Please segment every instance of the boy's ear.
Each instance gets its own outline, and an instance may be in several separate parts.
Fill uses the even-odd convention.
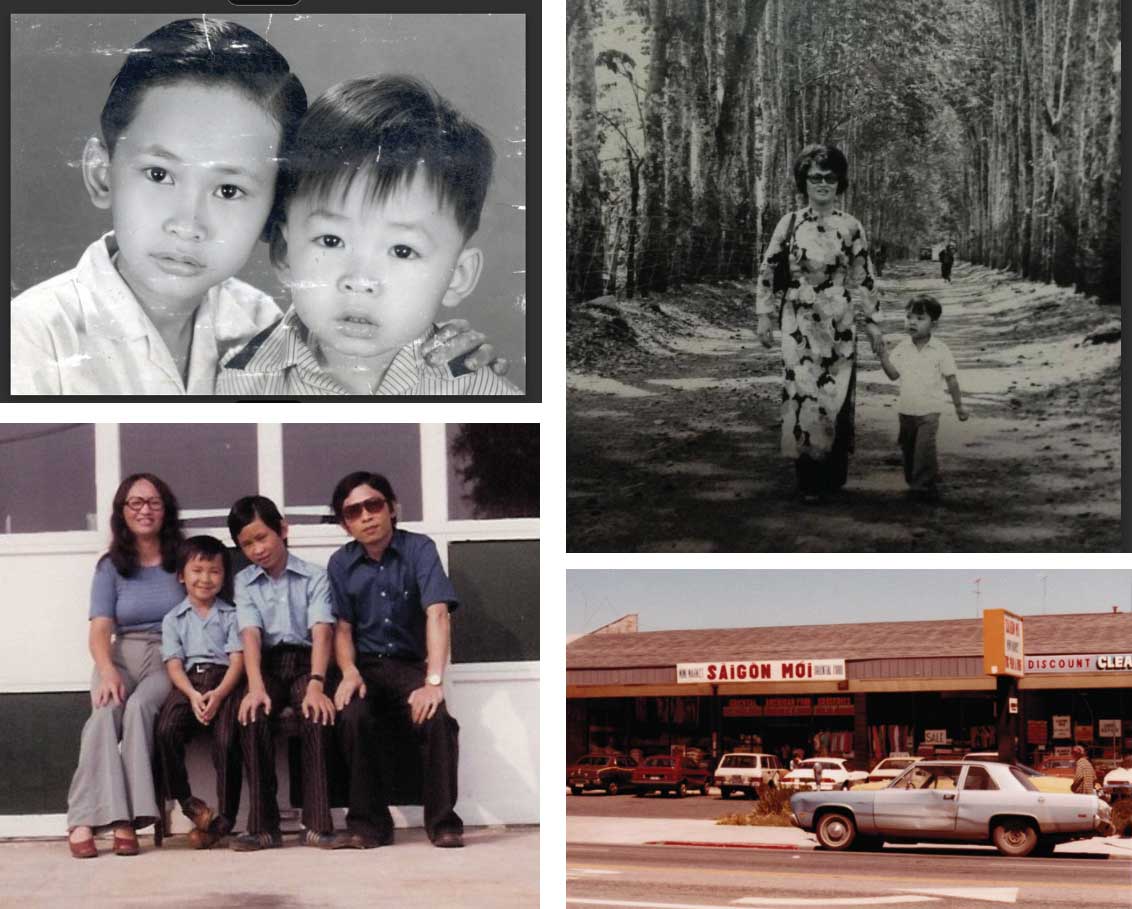
[[[98,208],[106,210],[111,208],[110,161],[110,155],[102,140],[96,137],[90,137],[85,144],[82,158],[81,167],[84,183],[92,203]]]
[[[279,221],[273,226],[269,247],[270,260],[280,282],[285,286],[289,286],[291,282],[291,272],[288,259],[288,229],[285,221]]]
[[[442,299],[442,306],[453,307],[457,305],[475,289],[482,271],[484,259],[483,252],[479,248],[470,247],[463,249],[458,258],[449,285]]]

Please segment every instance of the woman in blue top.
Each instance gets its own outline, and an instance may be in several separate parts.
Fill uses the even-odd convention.
[[[136,855],[139,850],[135,829],[152,824],[158,815],[151,764],[155,718],[171,687],[161,655],[161,625],[164,615],[185,597],[175,572],[176,551],[182,539],[178,503],[168,485],[152,474],[139,473],[124,478],[115,495],[111,520],[112,540],[108,553],[98,561],[92,585],[90,612],[89,647],[95,666],[91,684],[92,712],[82,731],[79,760],[68,795],[69,845],[75,858],[95,858],[94,832],[111,827],[114,833],[113,850],[117,855]]]

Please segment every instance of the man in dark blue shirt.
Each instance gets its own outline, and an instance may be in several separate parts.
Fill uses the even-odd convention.
[[[462,847],[462,821],[456,813],[458,726],[444,704],[443,676],[450,644],[449,612],[459,606],[455,592],[442,567],[435,544],[426,536],[397,529],[396,499],[389,480],[378,474],[356,471],[339,482],[331,497],[335,517],[354,539],[333,554],[327,568],[336,620],[335,655],[343,678],[334,697],[340,714],[337,726],[349,772],[349,808],[346,831],[336,836],[333,848],[370,848],[393,843],[393,821],[388,809],[389,771],[378,758],[390,730],[409,719],[422,745],[424,822],[430,839],[437,847]]]

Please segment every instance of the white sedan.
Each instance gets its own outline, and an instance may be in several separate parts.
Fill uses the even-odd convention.
[[[803,760],[781,780],[780,786],[785,789],[808,790],[820,789],[825,791],[845,789],[856,783],[865,781],[869,778],[867,773],[855,769],[847,759],[832,757],[819,757]]]

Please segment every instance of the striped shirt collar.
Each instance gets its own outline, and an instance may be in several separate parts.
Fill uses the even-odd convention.
[[[283,373],[288,392],[299,394],[353,394],[334,375],[319,363],[307,329],[300,320],[295,309],[291,307],[278,327],[247,364],[248,373],[271,372]],[[434,367],[426,363],[421,352],[423,346],[435,333],[435,326],[430,326],[425,333],[398,351],[377,388],[373,393],[377,395],[402,395],[411,393],[423,377],[430,376],[439,380],[451,378],[445,366]]]

